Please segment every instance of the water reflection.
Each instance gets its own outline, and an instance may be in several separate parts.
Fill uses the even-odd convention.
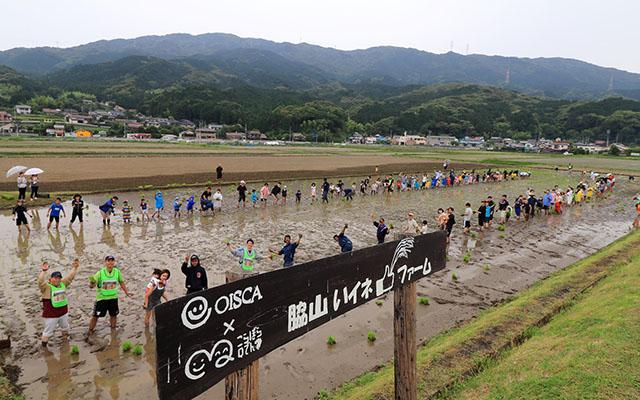
[[[102,229],[102,233],[100,242],[105,244],[110,247],[115,249],[118,247],[115,238],[116,235],[111,232],[111,228],[110,225],[103,225]]]
[[[94,377],[94,381],[96,397],[104,397],[99,395],[107,388],[112,399],[118,399],[120,394],[118,384],[122,377],[119,351],[120,345],[120,341],[117,330],[110,332],[109,341],[105,346],[94,353],[100,367],[97,373]]]
[[[64,340],[60,346],[60,351],[58,359],[46,346],[44,349],[44,357],[47,367],[47,375],[48,381],[47,386],[49,399],[64,399],[69,398],[69,393],[73,387],[71,380],[71,363],[70,346],[68,341]]]
[[[63,244],[59,230],[55,230],[55,235],[50,231],[52,230],[47,230],[48,235],[50,244],[49,245],[50,249],[55,253],[59,255],[59,256],[62,261],[62,254],[66,246],[66,240]]]
[[[17,239],[16,256],[21,260],[23,265],[27,264],[27,259],[29,255],[29,243],[30,233],[23,231],[18,233]]]
[[[79,231],[77,234],[73,226],[70,226],[70,232],[71,232],[74,243],[74,249],[77,255],[82,255],[86,247],[84,239],[84,231],[83,226],[81,226]]]

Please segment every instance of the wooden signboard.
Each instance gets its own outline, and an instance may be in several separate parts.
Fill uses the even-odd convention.
[[[155,308],[156,332],[157,387],[160,399],[190,399],[205,391],[235,371],[240,369],[277,348],[336,317],[376,298],[445,268],[445,232],[435,232],[379,245],[249,277],[163,303]]]

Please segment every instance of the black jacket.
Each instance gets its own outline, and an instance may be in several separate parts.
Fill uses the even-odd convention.
[[[206,270],[198,264],[199,265],[195,267],[191,266],[185,261],[182,265],[181,269],[183,273],[186,277],[185,288],[193,290],[202,290],[208,288],[208,283],[207,279]]]

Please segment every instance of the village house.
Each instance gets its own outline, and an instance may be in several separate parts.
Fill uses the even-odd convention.
[[[580,148],[581,149],[587,154],[597,154],[602,152],[607,149],[603,146],[597,145],[594,143],[573,143],[572,147]]]
[[[416,145],[426,145],[426,140],[424,137],[415,135],[406,135],[405,131],[405,135],[401,136],[394,137],[392,140],[392,144],[403,145],[409,145],[407,146]]]
[[[217,131],[219,130],[204,128],[200,128],[196,130],[196,139],[205,141],[208,140],[213,140],[217,139]]]
[[[360,134],[357,132],[356,131],[353,135],[348,138],[348,141],[353,144],[363,144],[365,141],[364,137]]]
[[[430,146],[452,146],[454,142],[455,143],[457,142],[457,138],[456,138],[452,136],[434,136],[430,135],[425,138],[425,140],[427,145]]]
[[[266,140],[268,139],[266,135],[266,134],[259,132],[261,131],[255,130],[253,130],[247,133],[247,139],[250,140]]]
[[[43,108],[42,111],[44,114],[51,115],[56,115],[61,113],[61,110],[59,109],[57,109]]]
[[[292,136],[293,141],[305,141],[306,139],[306,137],[301,133],[293,133]]]
[[[0,111],[0,121],[11,121],[12,119],[12,117],[10,113],[4,111]]]
[[[61,125],[57,124],[53,126],[53,128],[54,136],[59,137],[60,135],[60,137],[64,136],[65,132],[65,125]]]
[[[226,138],[229,140],[240,140],[244,139],[245,135],[243,132],[227,132],[226,134]]]
[[[484,138],[480,136],[471,138],[472,137],[466,136],[458,142],[462,145],[466,147],[475,147],[473,148],[483,147],[485,143]],[[501,144],[502,140],[500,140]]]
[[[15,125],[12,123],[6,123],[8,124],[0,125],[0,133],[10,133],[15,131]]]
[[[76,137],[84,138],[88,138],[92,137],[92,133],[89,131],[85,129],[80,129],[73,132],[73,135]]]
[[[211,123],[209,123],[207,126],[207,128],[216,132],[217,132],[225,126],[221,124]]]
[[[23,115],[27,114],[31,114],[31,106],[25,105],[16,105],[15,108],[16,114]]]
[[[65,116],[65,118],[67,123],[76,124],[89,124],[92,119],[93,118],[87,115],[69,114]]]

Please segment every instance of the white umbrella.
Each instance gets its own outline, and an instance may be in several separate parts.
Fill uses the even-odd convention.
[[[14,166],[8,170],[6,176],[7,178],[18,173],[23,171],[27,169],[27,167],[23,166]]]
[[[31,168],[26,171],[25,172],[26,175],[36,175],[44,173],[44,172],[42,169],[38,168]]]

